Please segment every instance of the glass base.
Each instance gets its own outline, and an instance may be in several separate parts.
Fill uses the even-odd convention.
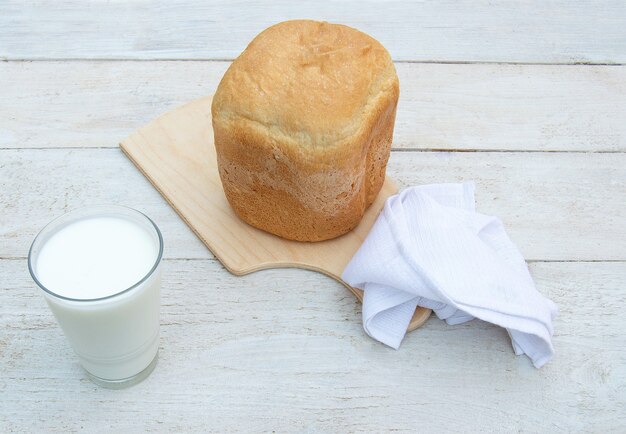
[[[123,389],[138,384],[150,375],[156,366],[158,358],[158,352],[148,366],[142,371],[137,374],[127,378],[116,380],[103,379],[92,374],[87,371],[85,371],[92,382],[99,386],[110,389]]]

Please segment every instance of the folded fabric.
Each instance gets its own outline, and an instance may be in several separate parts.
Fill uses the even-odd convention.
[[[364,290],[363,313],[363,326],[368,335],[396,349],[400,346],[416,306],[428,307],[449,324],[458,324],[477,318],[507,328],[516,355],[526,354],[537,368],[549,361],[554,352],[551,340],[553,333],[552,322],[557,312],[556,305],[537,291],[522,255],[508,237],[499,218],[475,213],[474,183],[458,184],[441,184],[411,187],[389,198],[369,234],[344,271],[342,277],[349,284]]]

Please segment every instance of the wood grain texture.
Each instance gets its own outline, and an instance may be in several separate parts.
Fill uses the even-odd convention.
[[[626,63],[626,6],[618,0],[592,2],[384,1],[153,1],[101,2],[0,0],[0,59],[48,59],[42,62],[0,62],[0,176],[0,431],[177,432],[379,432],[395,430],[409,432],[623,432],[626,421],[625,287],[626,283],[626,69],[622,66],[519,65],[523,63]],[[451,327],[433,317],[422,327],[408,336],[397,353],[366,337],[360,324],[360,305],[339,283],[316,273],[295,269],[262,271],[241,278],[229,275],[118,149],[10,149],[6,148],[117,147],[119,140],[165,111],[213,92],[229,62],[153,62],[146,59],[233,59],[257,32],[272,23],[298,16],[348,23],[376,36],[398,61],[401,96],[389,173],[402,185],[476,179],[478,207],[481,212],[499,215],[527,259],[539,290],[557,302],[561,311],[555,322],[555,359],[537,371],[525,357],[514,357],[505,331],[479,321]],[[139,208],[157,221],[166,238],[160,362],[146,382],[121,392],[99,389],[87,380],[30,277],[24,259],[35,233],[53,217],[75,207],[96,203],[119,203]],[[407,152],[402,149],[489,150],[522,152]],[[132,61],[53,61],[57,59],[115,59]],[[480,64],[474,62],[504,62],[518,65]]]
[[[503,221],[508,232],[527,260],[626,260],[626,154],[541,153],[439,152],[392,152],[387,173],[403,187],[421,184],[475,180],[476,184],[477,211],[499,216]],[[72,208],[95,203],[117,203],[137,208],[152,217],[161,228],[167,243],[165,258],[208,258],[209,253],[150,184],[118,149],[47,149],[43,150],[0,150],[0,257],[24,257],[33,238],[39,229],[54,217]]]
[[[401,85],[401,93],[396,122],[393,145],[395,149],[493,150],[525,150],[614,152],[626,150],[626,67],[611,66],[497,65],[465,65],[400,63],[396,65]],[[10,84],[3,87],[3,99],[9,103],[0,105],[0,148],[79,147],[116,147],[121,139],[159,115],[189,101],[213,93],[230,62],[10,62],[0,63],[0,82]]]
[[[524,2],[452,1],[386,1],[381,3],[368,0],[292,2],[286,0],[270,1],[190,1],[182,2],[133,0],[125,2],[37,1],[7,0],[0,3],[0,14],[5,25],[0,27],[0,58],[16,59],[234,59],[255,35],[270,25],[287,19],[308,18],[348,24],[372,35],[386,46],[395,60],[453,62],[460,61],[558,63],[626,63],[626,39],[624,33],[626,10],[622,1],[576,2],[561,0],[546,2],[535,0]]]
[[[269,270],[242,277],[231,276],[213,260],[166,260],[164,264],[160,359],[155,371],[144,383],[123,391],[100,389],[87,380],[47,306],[29,276],[25,260],[0,260],[1,287],[0,320],[0,426],[3,431],[43,431],[135,432],[141,430],[164,432],[298,431],[337,432],[427,431],[508,432],[620,432],[626,424],[626,348],[624,344],[626,263],[534,263],[530,268],[540,291],[556,301],[561,311],[555,322],[555,358],[539,371],[533,368],[527,357],[514,357],[507,334],[502,329],[477,320],[451,327],[432,316],[425,326],[407,336],[398,352],[366,337],[360,324],[359,303],[335,281],[304,270]]]
[[[314,243],[286,240],[248,225],[237,216],[226,199],[218,170],[211,116],[212,97],[204,97],[162,115],[133,133],[121,142],[120,148],[155,187],[209,249],[232,274],[241,275],[269,268],[304,268],[328,275],[346,286],[359,300],[363,301],[363,291],[344,282],[341,277],[344,270],[367,236],[387,198],[397,193],[397,185],[388,176],[375,201],[366,211],[357,227],[338,238]],[[409,332],[422,325],[430,316],[430,310],[418,306],[408,326]]]

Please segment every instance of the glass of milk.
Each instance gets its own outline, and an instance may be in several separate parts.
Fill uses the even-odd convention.
[[[163,239],[158,227],[147,216],[131,208],[107,205],[82,208],[68,213],[51,222],[36,236],[29,253],[28,263],[31,276],[42,291],[45,299],[91,380],[100,385],[112,388],[126,387],[141,381],[149,375],[156,364],[159,339],[160,280]]]

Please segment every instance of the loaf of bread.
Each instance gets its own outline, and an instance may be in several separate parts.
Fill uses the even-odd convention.
[[[386,49],[372,37],[347,26],[306,20],[281,22],[260,33],[231,65],[220,82],[212,103],[212,119],[219,172],[226,197],[238,216],[251,225],[284,238],[303,241],[318,241],[338,237],[355,227],[382,187],[391,144],[399,91],[399,84],[393,63]]]

